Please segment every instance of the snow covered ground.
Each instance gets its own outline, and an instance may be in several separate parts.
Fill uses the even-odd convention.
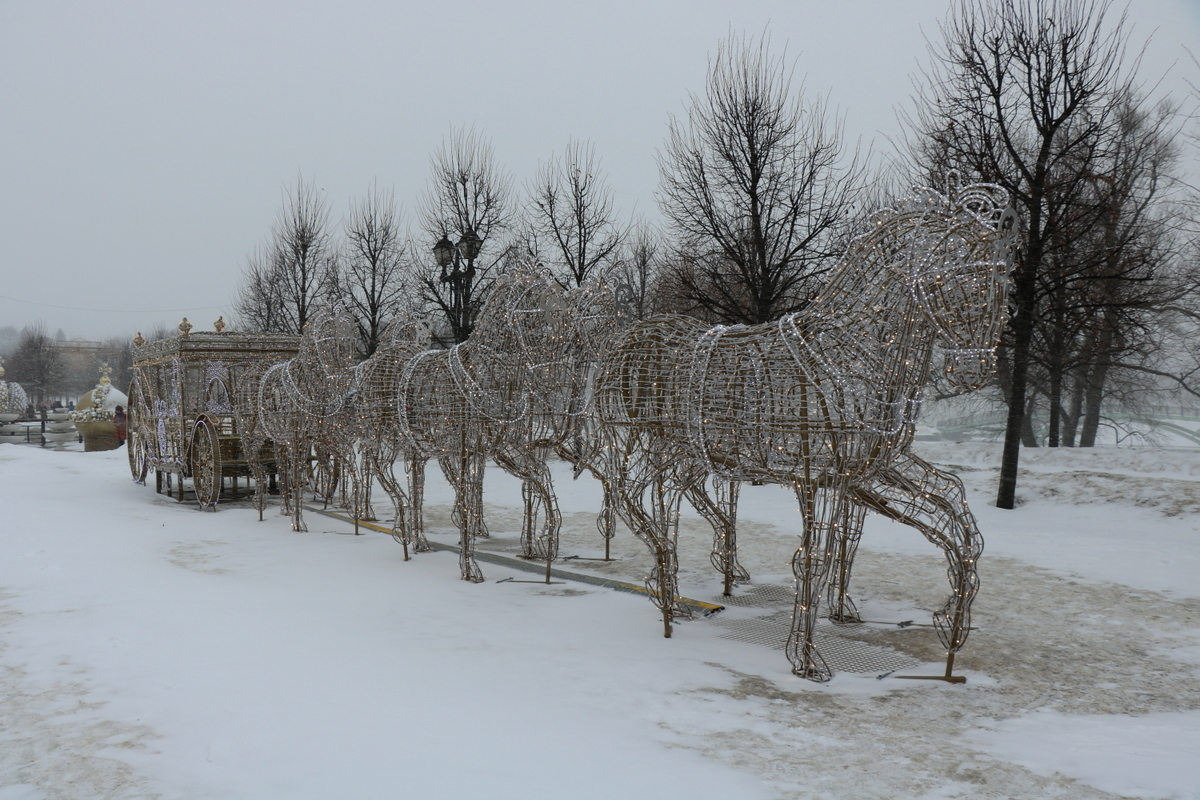
[[[1200,798],[1200,450],[1025,450],[1017,510],[992,509],[998,445],[927,443],[921,454],[963,476],[986,540],[973,633],[957,664],[964,686],[842,671],[826,686],[797,680],[781,650],[736,638],[737,627],[781,625],[798,520],[793,498],[778,487],[744,487],[740,512],[741,557],[755,579],[721,615],[680,624],[669,641],[648,599],[586,584],[496,583],[528,574],[488,563],[485,584],[462,583],[453,553],[422,554],[406,564],[391,538],[308,513],[309,533],[295,533],[277,512],[262,523],[244,501],[204,514],[130,482],[124,451],[89,453],[0,446],[0,800],[64,798],[613,798]],[[855,571],[855,598],[870,623],[830,633],[914,664],[900,674],[935,674],[943,666],[932,630],[885,623],[925,621],[949,589],[939,554],[913,531],[876,517],[870,520]],[[558,465],[565,555],[597,556],[603,549],[593,526],[600,492]],[[721,587],[707,560],[710,531],[693,515],[682,521],[681,587],[688,597],[714,602]],[[486,492],[492,552],[515,552],[520,494],[513,480],[490,470]],[[614,544],[615,563],[567,561],[565,569],[639,582],[649,563],[644,546],[623,531]],[[448,489],[431,470],[428,516],[432,539],[452,544]]]

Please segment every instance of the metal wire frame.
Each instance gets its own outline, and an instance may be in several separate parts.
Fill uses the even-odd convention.
[[[492,289],[470,340],[446,350],[426,350],[411,357],[400,371],[395,400],[397,425],[386,435],[398,443],[390,449],[407,455],[411,480],[417,480],[425,461],[435,458],[457,493],[453,517],[460,529],[462,578],[474,581],[483,580],[473,555],[473,540],[488,536],[482,513],[483,466],[488,458],[522,480],[525,511],[521,540],[523,556],[552,563],[557,555],[561,519],[546,459],[552,451],[575,452],[569,441],[582,438],[580,420],[587,418],[598,359],[585,343],[612,339],[601,330],[621,323],[614,291],[603,284],[565,291],[546,272],[527,266],[501,278]],[[408,525],[419,526],[419,487],[410,482],[409,509],[402,513]]]
[[[711,475],[727,481],[754,480],[793,486],[803,521],[801,543],[792,560],[798,588],[787,653],[796,674],[819,682],[831,676],[812,639],[818,603],[833,570],[833,618],[848,621],[858,618],[846,589],[865,508],[913,525],[944,551],[953,593],[933,617],[940,639],[951,655],[963,646],[969,630],[969,609],[978,587],[976,565],[983,543],[958,481],[908,452],[936,341],[948,347],[947,377],[974,386],[989,374],[1005,313],[1011,217],[1004,192],[995,186],[950,187],[948,195],[926,189],[875,215],[873,230],[855,241],[823,292],[805,310],[761,326],[707,327],[690,317],[658,317],[633,325],[605,362],[596,395],[605,453],[621,516],[654,553],[656,563],[647,581],[669,637],[673,619],[686,611],[678,604],[676,547],[679,499],[697,495]]]
[[[223,454],[222,464],[201,464],[210,471],[238,475],[249,469],[256,479],[256,493],[261,495],[271,459],[257,452],[257,446],[243,452],[241,435],[255,426],[257,404],[250,408],[236,401],[241,394],[257,390],[261,371],[296,352],[297,336],[240,332],[198,332],[147,343],[143,338],[135,339],[133,374],[128,393],[128,441],[130,465],[134,480],[143,483],[151,467],[156,471],[156,485],[161,492],[165,478],[167,491],[175,480],[182,500],[183,478],[193,466],[189,455],[197,424],[203,424],[209,442],[216,435]],[[222,474],[203,475],[203,482],[218,491]],[[207,506],[215,505],[215,497],[209,496]]]
[[[407,432],[405,416],[397,406],[396,398],[406,366],[429,347],[432,332],[424,320],[405,320],[392,323],[384,332],[375,353],[356,368],[355,383],[358,391],[355,408],[358,416],[356,434],[360,456],[364,462],[363,474],[376,476],[394,504],[393,536],[404,548],[405,561],[410,558],[410,548],[416,552],[427,552],[430,547],[425,537],[422,513],[425,459],[417,455],[415,446]],[[396,473],[397,463],[403,464],[403,478]]]
[[[27,394],[21,385],[17,383],[0,380],[0,413],[21,415],[25,413],[29,402]],[[0,379],[4,376],[3,362],[0,358]]]
[[[346,313],[338,305],[318,308],[306,324],[296,357],[271,366],[263,373],[258,388],[258,431],[274,442],[276,458],[283,468],[283,513],[292,515],[292,530],[308,530],[303,518],[303,491],[310,478],[319,495],[328,503],[337,489],[341,471],[346,470],[352,486],[360,487],[367,482],[355,469],[359,462],[355,452],[359,415],[355,412],[357,355],[355,330]],[[361,489],[355,489],[355,499],[362,501]],[[355,508],[356,519],[364,512],[362,508]]]

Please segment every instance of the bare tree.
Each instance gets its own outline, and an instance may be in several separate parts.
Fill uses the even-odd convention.
[[[997,506],[1013,508],[1019,455],[1026,414],[1040,283],[1051,262],[1055,243],[1073,215],[1088,207],[1096,176],[1105,174],[1104,157],[1110,150],[1107,137],[1117,123],[1121,99],[1134,93],[1125,57],[1127,37],[1124,16],[1111,21],[1109,0],[959,0],[941,27],[942,43],[930,47],[935,62],[918,89],[918,107],[909,122],[918,134],[917,158],[927,168],[937,163],[958,165],[1008,189],[1023,218],[1024,227],[1013,273],[1012,314],[1005,351],[1008,412]],[[1092,204],[1097,226],[1105,211]]]
[[[663,270],[662,245],[662,233],[658,228],[644,219],[638,219],[629,228],[622,242],[621,257],[615,266],[612,276],[615,280],[628,286],[632,294],[632,302],[635,314],[639,319],[663,309],[655,302],[656,289],[661,289]]]
[[[562,154],[541,165],[535,179],[527,186],[528,210],[533,228],[547,244],[551,253],[550,262],[564,285],[581,285],[593,274],[611,265],[617,256],[622,237],[614,216],[612,194],[601,171],[592,143],[570,141]]]
[[[1077,430],[1081,447],[1094,445],[1105,398],[1119,394],[1127,405],[1137,403],[1129,389],[1147,386],[1141,371],[1161,361],[1164,343],[1161,338],[1161,311],[1196,289],[1195,271],[1183,269],[1178,226],[1177,181],[1174,174],[1179,164],[1178,138],[1181,116],[1176,105],[1165,101],[1152,108],[1135,94],[1118,97],[1112,124],[1099,143],[1104,151],[1092,160],[1095,169],[1080,192],[1079,202],[1064,209],[1066,218],[1047,249],[1047,266],[1040,275],[1033,356],[1047,373],[1046,393],[1049,409],[1049,445],[1074,445]]]
[[[512,220],[512,178],[496,166],[492,146],[473,130],[453,129],[431,159],[431,177],[419,207],[421,226],[434,250],[434,260],[424,263],[419,272],[424,299],[439,309],[446,318],[449,343],[463,342],[469,337],[491,281],[493,272],[500,268],[509,250],[498,241]],[[415,249],[417,253],[427,253],[424,247]]]
[[[800,308],[813,296],[836,251],[836,231],[850,212],[861,178],[857,158],[844,158],[841,120],[832,117],[824,101],[804,102],[801,90],[792,92],[792,70],[783,58],[772,58],[765,37],[756,42],[732,35],[722,43],[709,67],[704,97],[692,95],[685,120],[671,119],[668,143],[659,157],[660,181],[659,202],[676,235],[687,266],[677,276],[688,299],[713,320],[736,323],[760,323]]]
[[[255,250],[248,259],[246,272],[234,304],[240,327],[262,331],[297,334],[301,331],[315,307],[328,292],[335,267],[336,251],[330,228],[330,214],[328,205],[313,182],[305,182],[302,176],[298,176],[295,188],[287,193],[266,245]]]
[[[6,376],[8,380],[21,384],[31,398],[40,403],[60,392],[65,375],[65,365],[55,341],[48,333],[43,323],[39,322],[23,328],[16,347],[9,360]]]
[[[234,300],[234,310],[237,327],[248,330],[263,332],[281,332],[289,329],[283,307],[283,295],[276,282],[276,262],[271,244],[258,245],[248,256],[237,295]]]
[[[406,245],[403,238],[399,212],[392,191],[383,192],[375,184],[352,208],[344,226],[342,253],[334,280],[333,294],[347,305],[358,329],[361,355],[368,357],[377,349],[380,337],[390,321],[403,313],[412,311],[413,297],[406,260]]]

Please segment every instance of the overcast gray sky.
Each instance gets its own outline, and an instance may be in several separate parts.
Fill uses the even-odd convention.
[[[248,252],[262,239],[299,170],[323,189],[337,217],[376,179],[412,211],[425,184],[429,157],[452,125],[474,126],[492,140],[498,161],[521,182],[571,137],[594,141],[621,210],[655,216],[656,150],[664,139],[668,117],[681,111],[688,91],[701,91],[708,57],[727,31],[770,32],[777,53],[786,47],[810,93],[825,94],[846,113],[846,135],[882,151],[898,129],[894,113],[911,95],[910,76],[926,61],[925,36],[935,37],[947,0],[771,0],[573,3],[567,2],[385,2],[381,0],[191,1],[0,0],[0,328],[37,322],[88,339],[128,333],[189,317],[201,331],[229,307]],[[1186,77],[1200,84],[1184,47],[1200,54],[1200,0],[1135,0],[1129,10],[1136,42],[1152,37],[1143,74],[1159,76],[1178,61],[1166,85],[1179,91]]]

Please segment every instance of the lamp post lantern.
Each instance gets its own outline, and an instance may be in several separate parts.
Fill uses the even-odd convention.
[[[466,340],[473,326],[471,299],[476,271],[474,263],[482,247],[482,240],[471,227],[467,227],[455,245],[445,234],[433,247],[432,251],[440,270],[440,282],[447,285],[448,301],[445,305],[454,342],[459,343]]]

